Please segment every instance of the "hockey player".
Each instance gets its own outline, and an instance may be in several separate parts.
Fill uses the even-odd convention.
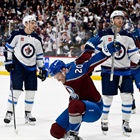
[[[24,29],[15,30],[11,32],[10,36],[8,37],[6,45],[4,55],[5,53],[5,67],[8,72],[10,72],[10,80],[12,83],[14,105],[16,105],[20,96],[22,91],[25,90],[25,123],[35,123],[36,119],[37,118],[33,117],[31,113],[34,102],[35,92],[37,89],[37,79],[36,72],[38,67],[39,69],[39,76],[42,80],[43,81],[46,79],[47,71],[45,70],[43,58],[43,54],[42,43],[41,39],[34,31],[36,27],[36,20],[34,15],[28,15],[23,18],[23,21]],[[10,123],[13,113],[12,100],[12,96],[10,93],[8,100],[7,111],[4,120],[5,123]],[[24,90],[23,87],[23,82],[24,84]]]
[[[131,68],[133,79],[134,77],[135,84],[136,86],[139,90],[140,92],[140,83],[139,85],[140,81],[140,64],[138,65],[137,65],[133,63],[131,64],[132,68]],[[140,20],[139,20],[136,26],[132,32],[133,38],[134,36],[135,43],[137,47],[139,50],[140,53]],[[133,96],[132,112],[132,114],[135,114],[136,113],[136,109],[135,100]]]
[[[97,121],[100,117],[102,113],[102,109],[103,105],[101,96],[100,94],[95,87],[91,78],[90,79],[90,74],[96,66],[103,62],[104,61],[113,53],[119,50],[121,45],[119,42],[116,42],[118,46],[115,49],[113,41],[109,44],[103,48],[103,53],[102,51],[96,54],[94,54],[89,58],[91,59],[80,56],[74,61],[67,66],[64,62],[60,60],[56,60],[50,65],[49,70],[49,74],[59,81],[60,81],[64,84],[70,95],[70,100],[68,106],[61,115],[57,118],[55,123],[53,124],[52,125],[50,131],[51,135],[57,139],[61,139],[62,138],[68,140],[83,140],[79,135],[78,137],[79,130],[82,122],[93,122]],[[89,54],[85,51],[82,55],[86,54],[87,55]],[[85,62],[86,59],[90,59],[86,61]]]
[[[114,45],[115,41],[119,41],[123,45],[120,51],[116,53],[115,54],[114,61],[112,65],[112,57],[111,57],[101,65],[102,88],[103,100],[104,105],[103,106],[103,111],[101,119],[101,128],[104,134],[106,134],[108,130],[108,117],[111,105],[112,105],[113,97],[118,94],[118,89],[120,90],[120,94],[122,102],[122,124],[123,132],[126,136],[130,136],[130,134],[132,130],[129,126],[129,122],[131,114],[132,104],[133,83],[133,80],[131,75],[130,62],[131,61],[137,64],[138,64],[139,60],[140,60],[140,56],[134,42],[132,35],[123,30],[122,27],[124,23],[124,14],[123,12],[119,10],[115,10],[110,16],[111,24],[115,26],[99,33],[99,35],[103,41],[102,42],[98,47],[101,48],[114,40]],[[114,64],[113,76],[113,80],[110,79],[111,69],[111,68]],[[115,30],[117,30],[117,32],[115,35]]]
[[[136,86],[139,91],[140,91],[140,63],[136,66],[132,66],[131,70],[132,76],[134,80]],[[136,108],[135,97],[134,99],[133,95],[132,93],[133,101],[132,105],[132,109],[131,113],[134,114],[136,113]]]

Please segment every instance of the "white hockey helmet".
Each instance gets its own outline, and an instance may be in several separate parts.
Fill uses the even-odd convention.
[[[118,16],[122,16],[124,19],[124,13],[120,10],[117,10],[113,11],[110,17],[111,21],[114,17]]]
[[[24,17],[22,22],[25,27],[25,23],[28,22],[32,21],[36,21],[35,15],[28,15]]]

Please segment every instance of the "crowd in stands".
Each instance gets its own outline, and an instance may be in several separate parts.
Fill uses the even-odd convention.
[[[36,15],[37,23],[36,31],[41,37],[43,42],[44,56],[67,56],[69,57],[78,56],[81,51],[81,47],[88,39],[94,35],[97,31],[106,29],[110,24],[110,15],[114,9],[120,8],[124,11],[126,15],[126,19],[124,27],[127,30],[131,32],[137,28],[140,36],[140,0],[0,0],[0,46],[4,46],[5,40],[9,34],[13,29],[18,29],[23,28],[22,20],[25,15],[32,14]]]

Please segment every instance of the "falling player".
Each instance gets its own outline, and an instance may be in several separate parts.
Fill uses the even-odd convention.
[[[121,45],[119,42],[116,42],[118,46],[115,49],[113,41],[109,44],[103,48],[103,53],[102,51],[96,54],[93,54],[90,59],[84,62],[84,58],[80,56],[73,62],[69,65],[67,66],[64,62],[60,60],[56,60],[50,65],[49,70],[49,74],[59,81],[60,81],[64,84],[70,95],[70,101],[68,105],[68,108],[57,118],[55,123],[51,125],[51,129],[50,131],[51,135],[57,139],[59,139],[63,138],[67,140],[83,140],[79,135],[78,137],[79,130],[82,122],[93,122],[97,121],[100,117],[102,113],[102,109],[103,105],[101,96],[100,94],[95,87],[95,86],[91,78],[90,79],[90,74],[97,65],[98,65],[110,57],[111,54],[119,50]],[[85,51],[82,55],[84,55]]]

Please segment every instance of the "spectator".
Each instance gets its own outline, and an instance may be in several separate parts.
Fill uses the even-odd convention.
[[[55,35],[55,39],[54,39],[55,41],[58,36],[59,39],[59,32],[64,31],[62,30],[66,30],[67,26],[69,30],[68,36],[69,34],[71,39],[72,43],[76,43],[75,37],[76,37],[78,32],[80,29],[80,25],[83,25],[83,29],[84,29],[86,34],[84,40],[86,41],[92,36],[93,36],[98,28],[98,23],[101,19],[105,20],[104,24],[102,25],[107,25],[108,27],[110,13],[119,6],[121,6],[125,7],[125,10],[129,12],[130,17],[126,18],[131,20],[136,24],[140,17],[140,0],[131,1],[107,0],[109,1],[101,0],[96,1],[88,0],[80,0],[60,1],[54,0],[48,1],[50,0],[44,0],[43,4],[41,0],[17,0],[17,1],[16,5],[13,0],[1,0],[0,3],[0,32],[4,37],[5,31],[6,30],[7,32],[7,28],[9,25],[9,20],[11,20],[12,19],[14,24],[18,24],[14,26],[17,27],[21,28],[21,27],[20,23],[23,17],[29,14],[35,14],[38,19],[38,23],[40,30],[40,34],[42,29],[43,30],[47,28],[45,27],[48,26],[48,23],[53,23],[53,27],[56,27],[57,32]],[[55,48],[57,49],[59,48],[58,44],[61,42],[58,42]],[[130,28],[130,32],[133,31],[134,28]],[[52,38],[50,34],[50,33],[47,32],[50,37]],[[107,27],[103,27],[103,29],[105,28]]]
[[[44,40],[44,46],[43,44],[44,54],[46,56],[53,56],[53,42],[50,38],[50,36],[47,36]]]

